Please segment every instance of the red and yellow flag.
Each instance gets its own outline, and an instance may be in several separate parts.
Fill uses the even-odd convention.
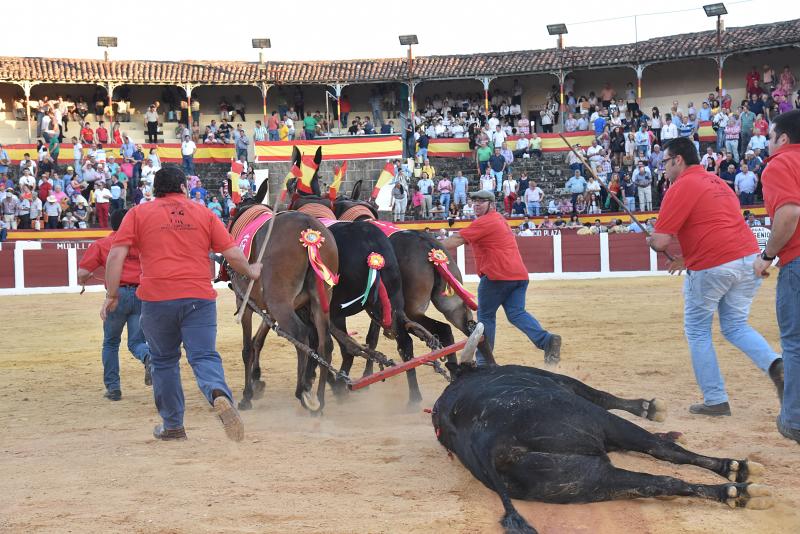
[[[231,165],[231,170],[229,174],[231,181],[231,198],[235,205],[241,203],[241,192],[239,186],[239,180],[244,168],[242,163],[236,160],[232,160]]]
[[[289,172],[287,174],[284,180],[283,185],[283,189],[280,198],[281,202],[285,202],[287,195],[288,185],[289,181],[293,178],[298,178],[298,187],[300,184],[300,180],[301,170],[297,165],[293,165]]]
[[[333,181],[330,186],[329,191],[329,198],[332,202],[336,199],[340,185],[346,172],[347,165],[347,161],[344,161],[341,166],[336,168],[334,177]]]
[[[394,177],[394,166],[392,162],[387,162],[380,174],[377,180],[374,188],[371,194],[371,198],[374,199],[378,196],[380,189],[391,181]]]

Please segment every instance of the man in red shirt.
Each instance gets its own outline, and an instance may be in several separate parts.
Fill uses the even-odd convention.
[[[786,379],[781,412],[777,420],[778,429],[781,434],[800,443],[800,223],[800,138],[800,110],[793,110],[776,116],[769,138],[769,151],[771,155],[762,176],[764,200],[772,222],[771,234],[763,253],[754,263],[754,270],[758,276],[768,276],[767,270],[776,256],[781,260],[776,293],[776,308],[781,337]]]
[[[728,398],[712,341],[712,321],[715,311],[719,312],[720,329],[725,338],[742,351],[763,371],[769,374],[779,393],[783,386],[781,358],[771,348],[764,338],[748,324],[749,308],[762,280],[753,274],[753,264],[759,251],[757,241],[741,215],[737,197],[725,182],[699,165],[699,156],[691,138],[678,138],[667,142],[664,159],[665,176],[672,183],[663,200],[650,245],[656,252],[665,250],[676,235],[684,255],[669,266],[672,273],[688,269],[684,287],[684,314],[685,334],[689,345],[695,376],[704,398],[702,403],[690,406],[689,411],[694,414],[719,416],[731,414]]]
[[[106,389],[105,397],[113,401],[121,400],[121,392],[119,372],[119,349],[123,328],[127,325],[127,341],[128,349],[135,358],[143,363],[145,368],[145,385],[151,385],[149,366],[149,350],[140,326],[141,302],[135,294],[140,282],[141,270],[138,251],[132,247],[124,259],[118,291],[118,304],[115,310],[108,314],[103,323],[104,338],[102,348],[103,378]],[[127,210],[118,210],[111,214],[109,222],[113,231],[107,236],[93,242],[85,252],[79,264],[78,280],[81,285],[85,285],[94,271],[105,265],[117,231]]]
[[[528,336],[535,346],[545,352],[545,364],[557,364],[560,359],[561,336],[544,330],[539,323],[525,308],[526,291],[529,283],[528,272],[523,262],[514,236],[504,217],[496,211],[494,193],[487,191],[471,192],[477,219],[459,233],[444,240],[443,246],[454,249],[467,242],[472,246],[480,279],[478,290],[478,321],[484,324],[484,335],[490,347],[494,347],[497,309],[502,305],[509,321]],[[485,364],[485,360],[479,351],[476,358],[479,365]]]
[[[108,136],[108,130],[104,126],[104,122],[100,121],[97,128],[96,133],[97,142],[103,144],[107,144],[109,139]]]
[[[192,202],[187,198],[186,177],[177,165],[166,165],[156,173],[154,183],[155,201],[136,206],[128,213],[115,237],[106,265],[107,296],[100,313],[104,319],[117,307],[119,300],[119,286],[125,258],[132,246],[139,250],[142,273],[137,295],[142,301],[141,325],[150,348],[152,380],[156,405],[164,422],[154,429],[154,436],[161,440],[178,440],[187,439],[183,424],[184,400],[179,371],[180,345],[183,344],[200,389],[219,417],[229,438],[240,442],[244,436],[243,422],[233,405],[233,396],[225,380],[221,358],[215,347],[216,337],[216,293],[211,285],[209,251],[221,253],[236,271],[255,280],[260,276],[261,263],[250,264],[214,213],[203,205]]]
[[[86,144],[91,144],[94,140],[94,132],[91,128],[87,120],[84,124],[80,132],[80,136]]]

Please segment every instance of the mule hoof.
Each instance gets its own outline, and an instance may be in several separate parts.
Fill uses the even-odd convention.
[[[764,474],[765,470],[764,466],[760,463],[749,460],[745,460],[742,462],[746,465],[747,479],[740,482],[745,482],[761,476]]]
[[[250,400],[246,399],[242,399],[238,402],[238,406],[237,404],[239,410],[248,410],[252,408],[252,403]]]
[[[667,412],[667,407],[666,402],[659,399],[652,399],[648,404],[646,418],[650,420],[658,422],[662,422],[666,420]]]
[[[311,391],[303,391],[300,397],[301,405],[312,413],[321,410],[321,405],[315,394]]]
[[[255,380],[252,384],[253,394],[253,398],[256,399],[262,398],[265,391],[266,385],[264,381],[260,380]]]

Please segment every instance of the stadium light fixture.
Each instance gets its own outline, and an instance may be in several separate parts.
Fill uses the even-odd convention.
[[[713,4],[704,5],[703,8],[708,18],[709,17],[717,17],[728,14],[727,10],[724,3],[715,3]]]
[[[118,41],[117,37],[113,36],[97,36],[97,46],[105,48],[104,53],[104,58],[106,62],[109,59],[108,48],[116,48],[118,45]]]
[[[417,35],[413,34],[407,35],[400,35],[399,40],[400,44],[404,46],[409,46],[419,44]]]
[[[560,35],[567,34],[568,32],[566,25],[567,24],[561,23],[557,24],[551,24],[547,25],[547,28],[549,35]]]
[[[253,48],[259,49],[259,70],[265,70],[263,58],[263,49],[271,49],[271,39],[267,38],[254,38],[250,40]]]

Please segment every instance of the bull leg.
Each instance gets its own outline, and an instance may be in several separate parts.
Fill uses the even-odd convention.
[[[666,403],[657,399],[646,400],[642,399],[623,399],[603,391],[592,388],[580,381],[573,378],[539,369],[531,369],[538,375],[546,376],[566,389],[595,404],[607,410],[622,410],[647,419],[660,422],[666,419]]]
[[[690,464],[710,470],[734,482],[743,483],[748,481],[751,476],[757,476],[763,472],[763,465],[747,460],[738,460],[710,457],[694,453],[667,439],[657,436],[638,426],[618,416],[608,413],[608,419],[602,422],[605,430],[605,443],[608,450],[626,450],[644,453],[652,456],[658,459],[677,464]]]
[[[243,313],[241,322],[243,339],[242,359],[245,374],[244,381],[244,387],[242,397],[238,404],[239,409],[244,410],[250,409],[252,406],[253,390],[252,385],[252,369],[254,357],[252,339],[252,316],[253,312],[251,308],[246,307]],[[237,299],[237,309],[241,304],[241,300]]]
[[[253,347],[254,361],[252,373],[252,382],[253,398],[258,399],[262,397],[265,389],[265,382],[261,378],[260,356],[266,337],[271,329],[263,319],[253,339]]]
[[[686,496],[700,497],[726,503],[733,507],[767,508],[771,505],[770,491],[766,487],[747,483],[733,483],[714,485],[688,483],[674,477],[653,475],[625,470],[614,467],[605,455],[600,456],[535,452],[512,446],[497,455],[497,469],[506,480],[512,497],[554,503],[581,503],[636,498]]]

